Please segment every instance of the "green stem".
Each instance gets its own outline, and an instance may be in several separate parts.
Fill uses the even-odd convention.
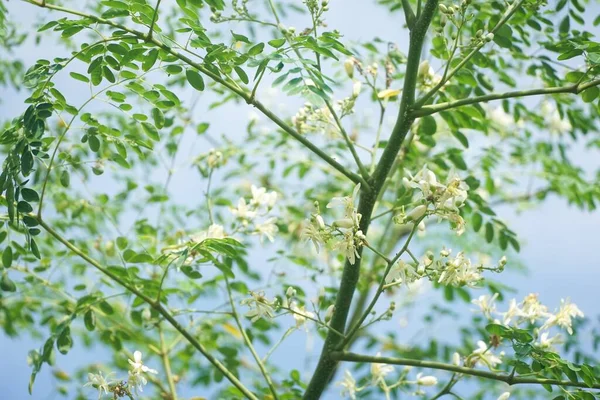
[[[170,394],[170,400],[177,400],[177,393],[173,377],[169,358],[169,354],[165,343],[163,330],[159,322],[157,327],[159,334],[161,357],[165,371],[167,381],[169,386]]]
[[[269,388],[274,399],[278,400],[278,395],[275,387],[268,372],[265,367],[264,363],[256,351],[243,326],[240,318],[236,308],[228,278],[224,275],[225,282],[229,300],[231,307],[232,311],[232,315],[234,319],[242,337],[248,349],[252,355],[255,360],[257,365],[267,384]]]
[[[443,370],[466,375],[478,377],[504,382],[510,385],[525,384],[552,385],[567,387],[575,387],[593,389],[600,389],[600,383],[589,385],[584,382],[577,382],[546,378],[531,378],[527,377],[511,376],[507,374],[475,369],[438,362],[404,358],[386,357],[382,357],[337,351],[331,354],[331,358],[340,361],[378,363],[426,368],[437,370]]]
[[[157,0],[157,3],[155,8],[154,11],[151,24],[149,30],[147,37],[148,41],[152,39],[154,27],[158,18],[158,12],[161,2],[161,0]]]
[[[387,261],[387,266],[381,279],[375,295],[359,319],[349,330],[343,342],[341,343],[340,348],[341,349],[346,345],[360,328],[375,306],[379,298],[385,289],[386,279],[392,267],[395,263],[402,255],[402,254],[408,250],[408,247],[418,227],[420,220],[415,222],[413,227],[403,246],[393,259]]]
[[[542,95],[563,94],[567,93],[574,94],[578,94],[587,89],[600,85],[600,79],[596,79],[582,84],[569,85],[565,86],[544,88],[539,88],[527,90],[513,91],[502,93],[492,93],[485,95],[462,99],[450,102],[446,102],[422,107],[414,110],[411,115],[415,117],[421,117],[456,108],[463,106],[503,99],[515,98]]]
[[[444,86],[446,82],[450,79],[476,54],[488,43],[486,41],[482,41],[469,53],[448,73],[446,77],[442,80],[414,104],[414,108],[419,108],[425,104],[440,88]],[[518,0],[510,6],[506,13],[489,33],[495,34],[512,16],[518,9],[525,0]]]
[[[366,236],[369,227],[376,200],[384,184],[399,151],[403,141],[414,119],[409,115],[408,111],[414,102],[418,68],[422,49],[426,34],[437,7],[439,0],[428,0],[423,9],[422,14],[410,33],[410,43],[404,85],[398,118],[389,140],[370,182],[372,190],[368,191],[361,191],[360,199],[357,211],[362,215],[359,228]],[[335,311],[329,324],[338,331],[344,331],[360,273],[362,247],[358,249],[359,255],[354,265],[346,262],[342,275],[335,304]],[[331,352],[337,349],[343,341],[337,336],[328,331],[319,361],[304,395],[305,400],[319,399],[329,383],[339,361],[330,357]]]
[[[195,348],[216,368],[237,388],[243,393],[246,398],[253,400],[259,400],[256,396],[240,382],[232,372],[217,359],[189,332],[177,321],[163,305],[155,301],[140,291],[134,286],[125,281],[104,267],[98,262],[89,256],[46,223],[41,217],[31,214],[31,218],[36,218],[41,227],[45,229],[48,233],[70,250],[81,258],[130,292],[143,300],[159,313],[166,320]]]
[[[151,43],[196,69],[216,82],[220,84],[240,97],[248,103],[256,108],[288,134],[298,141],[331,166],[355,183],[361,183],[365,188],[369,188],[367,181],[359,175],[349,170],[328,155],[316,145],[303,136],[272,112],[259,101],[253,97],[250,91],[241,88],[223,78],[214,72],[206,68],[201,64],[194,61],[166,44],[161,42],[154,37],[149,38],[144,33],[127,27],[114,21],[78,11],[55,5],[47,4],[33,0],[21,0],[39,7],[55,10],[90,19],[98,23],[118,28],[136,36],[140,39]]]

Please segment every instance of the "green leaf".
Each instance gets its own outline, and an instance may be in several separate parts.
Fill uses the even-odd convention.
[[[38,193],[34,190],[29,188],[22,188],[21,191],[21,195],[23,199],[29,202],[37,202],[39,201],[39,197]]]
[[[61,354],[67,354],[72,347],[73,343],[70,332],[70,327],[68,326],[62,330],[57,339],[56,344],[57,348]]]
[[[568,34],[570,30],[570,19],[569,15],[566,15],[561,22],[559,26],[559,32],[562,34]]]
[[[91,331],[95,330],[96,324],[96,317],[94,311],[90,308],[84,315],[84,324],[87,330]]]
[[[198,279],[202,277],[202,275],[196,270],[190,266],[182,266],[181,269],[182,272],[187,276],[192,279]]]
[[[12,264],[13,260],[13,252],[11,247],[7,246],[4,250],[2,256],[2,263],[5,269],[6,268],[10,268]]]
[[[158,57],[159,53],[157,49],[151,49],[145,57],[143,62],[142,65],[142,69],[143,71],[147,71],[151,69],[154,65]]]
[[[502,337],[503,337],[507,335],[511,332],[511,329],[502,325],[498,324],[489,324],[485,327],[486,331],[492,335],[496,335]]]
[[[474,213],[472,217],[472,223],[474,231],[477,232],[481,229],[483,220],[482,215],[479,213]]]
[[[203,91],[205,87],[204,81],[202,77],[199,73],[194,70],[190,69],[186,69],[186,76],[187,80],[193,88],[199,91]]]
[[[273,47],[276,48],[278,48],[284,45],[286,41],[286,39],[284,38],[280,38],[278,39],[274,39],[269,41],[268,44]]]
[[[11,292],[15,292],[16,290],[16,286],[14,282],[9,278],[7,273],[5,272],[0,280],[0,288],[2,291]]]
[[[246,43],[251,44],[251,42],[246,36],[239,34],[237,34],[232,31],[231,32],[231,33],[236,42],[237,41]]]
[[[248,84],[249,80],[248,76],[247,75],[243,69],[237,66],[234,67],[234,68],[238,76],[243,83]]]
[[[164,127],[165,120],[165,116],[161,110],[157,108],[153,108],[151,112],[156,128],[160,129]]]
[[[72,72],[68,74],[71,75],[71,78],[76,79],[79,81],[87,83],[90,81],[88,77],[84,75],[79,74],[76,72]]]
[[[250,56],[255,56],[263,52],[265,45],[264,43],[258,43],[249,49],[247,53]]]
[[[431,116],[426,116],[424,117],[423,117],[419,126],[421,133],[422,133],[426,135],[434,135],[437,130],[437,124],[435,119]]]
[[[147,122],[142,122],[141,124],[144,131],[149,138],[155,141],[156,141],[160,140],[160,136],[155,126]]]
[[[154,261],[153,257],[148,254],[142,253],[134,255],[132,258],[131,257],[128,261],[128,262],[133,263],[151,263]]]
[[[32,238],[31,237],[30,244],[30,249],[32,253],[37,259],[41,259],[41,255],[39,251],[38,247],[34,239]]]
[[[487,222],[485,225],[485,237],[487,242],[490,243],[491,243],[494,237],[494,228],[492,223],[491,222]]]
[[[587,103],[593,102],[598,96],[600,93],[600,89],[597,87],[592,87],[582,92],[582,100]]]
[[[117,245],[120,250],[126,249],[128,245],[128,241],[127,238],[120,236],[116,238],[116,241]]]
[[[112,306],[105,300],[104,300],[99,303],[99,307],[101,311],[108,315],[112,315],[114,312],[114,310]]]
[[[203,122],[197,125],[197,133],[200,135],[206,132],[209,127],[209,123],[205,122]]]
[[[63,170],[61,173],[60,178],[60,182],[63,187],[69,187],[70,183],[70,175],[68,171],[67,170]]]
[[[451,132],[454,137],[466,148],[469,148],[469,142],[466,136],[461,132],[459,130],[451,129]]]

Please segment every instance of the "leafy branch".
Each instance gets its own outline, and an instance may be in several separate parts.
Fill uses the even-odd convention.
[[[596,79],[585,83],[563,86],[516,91],[512,91],[503,93],[493,93],[485,95],[462,99],[450,102],[446,102],[422,107],[415,109],[411,114],[415,117],[422,117],[462,106],[503,99],[515,98],[541,95],[564,94],[578,94],[590,88],[595,87],[600,85],[600,79]]]
[[[34,0],[21,0],[35,6],[54,10],[89,19],[97,23],[111,26],[122,30],[134,35],[140,39],[153,44],[209,77],[216,82],[223,86],[243,99],[246,103],[255,107],[284,131],[298,141],[331,166],[355,183],[360,183],[367,189],[370,187],[367,181],[358,174],[354,173],[331,157],[308,139],[303,136],[284,121],[276,115],[257,99],[253,97],[252,92],[222,78],[216,73],[208,69],[199,63],[182,54],[168,45],[160,41],[155,37],[150,37],[143,33],[116,22],[90,14],[71,9]]]
[[[589,385],[584,382],[546,378],[535,378],[515,376],[511,374],[498,373],[489,371],[480,370],[438,362],[404,358],[388,357],[365,355],[348,352],[335,351],[331,353],[331,358],[341,361],[379,363],[427,368],[437,370],[443,370],[466,375],[504,382],[510,385],[526,384],[549,385],[553,385],[565,387],[572,387],[600,389],[600,384],[597,383]]]

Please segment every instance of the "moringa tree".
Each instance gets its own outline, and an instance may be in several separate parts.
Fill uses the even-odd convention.
[[[175,399],[202,392],[223,399],[319,399],[326,393],[354,398],[585,399],[600,398],[600,369],[592,348],[581,339],[583,313],[564,296],[556,310],[543,304],[535,294],[509,301],[510,290],[496,274],[518,265],[519,240],[501,216],[513,207],[538,204],[552,194],[583,210],[594,210],[600,197],[599,173],[590,174],[576,162],[581,152],[597,152],[600,46],[591,32],[595,7],[585,0],[444,1],[430,0],[379,0],[377,6],[394,13],[394,36],[354,41],[327,25],[328,16],[344,12],[344,1],[206,0],[106,0],[95,2],[16,0],[0,3],[1,82],[27,91],[22,113],[2,123],[0,138],[3,160],[0,178],[2,259],[0,305],[0,325],[8,337],[32,332],[41,346],[27,355],[32,368],[29,392],[40,370],[53,366],[59,392],[70,398],[109,397]],[[59,38],[62,53],[23,67],[18,51],[42,38]],[[64,372],[72,347],[93,348],[105,362],[90,360]],[[40,23],[12,18],[13,9],[26,6],[44,19]],[[416,334],[412,339],[393,323],[413,312],[424,316],[410,320]],[[436,323],[454,319],[453,332],[435,332]],[[299,351],[305,334],[319,345]],[[463,312],[471,302],[480,310],[472,316]],[[424,290],[444,303],[422,300]]]

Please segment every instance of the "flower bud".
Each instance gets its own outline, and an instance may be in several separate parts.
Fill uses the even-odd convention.
[[[352,96],[353,98],[357,98],[359,95],[361,91],[361,88],[362,84],[360,81],[356,81],[353,85],[353,89]]]
[[[286,292],[286,296],[289,298],[294,297],[296,294],[296,289],[295,289],[291,286],[287,288]]]
[[[354,72],[354,64],[353,60],[349,58],[350,59],[346,59],[344,63],[344,67],[347,75],[349,78],[353,78]]]
[[[316,215],[315,219],[319,228],[321,229],[325,229],[325,224],[323,219],[321,215]]]
[[[433,386],[437,384],[438,382],[437,378],[433,376],[420,376],[422,377],[418,377],[417,382],[418,385],[425,386]]]
[[[418,69],[418,78],[423,79],[429,76],[430,66],[430,65],[428,60],[425,60],[421,62]]]
[[[485,40],[488,42],[491,42],[494,38],[494,34],[490,32],[491,33],[489,33],[485,36]]]
[[[448,14],[448,8],[443,4],[439,4],[439,8],[441,12],[446,14],[447,12]]]
[[[510,392],[505,392],[503,393],[499,396],[497,400],[505,400],[509,399],[510,395]]]
[[[324,318],[325,322],[329,322],[331,319],[335,310],[335,306],[336,305],[332,304],[327,308],[326,313]]]
[[[406,219],[410,220],[415,221],[419,219],[424,216],[427,211],[427,206],[425,205],[420,205],[416,207],[406,215]]]
[[[354,220],[351,218],[342,218],[344,219],[340,219],[333,222],[333,226],[346,229],[353,228],[354,226]]]
[[[453,364],[457,366],[460,366],[461,364],[461,358],[459,353],[455,352],[453,355]]]

